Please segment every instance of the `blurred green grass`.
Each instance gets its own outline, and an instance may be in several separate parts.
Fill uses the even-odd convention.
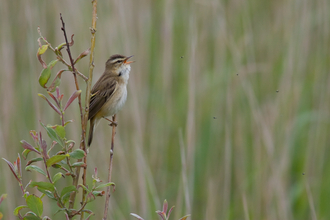
[[[226,1],[207,0],[203,1],[164,1],[99,1],[95,61],[94,82],[102,74],[105,62],[110,55],[117,53],[132,55],[137,62],[132,65],[128,99],[124,109],[118,114],[119,122],[115,150],[113,180],[117,185],[111,200],[110,216],[114,219],[130,219],[129,213],[134,212],[148,219],[156,218],[155,210],[160,209],[164,199],[176,207],[173,214],[174,220],[188,213],[192,214],[191,219],[328,219],[330,215],[328,207],[330,176],[327,171],[329,150],[329,49],[330,29],[329,2],[323,0],[283,1],[242,0]],[[43,92],[37,81],[41,68],[35,56],[38,46],[37,25],[43,34],[54,46],[63,42],[58,13],[62,13],[69,34],[75,34],[75,44],[72,50],[75,56],[90,46],[91,4],[85,1],[0,1],[0,39],[1,63],[0,86],[2,105],[0,109],[0,122],[1,156],[12,161],[22,149],[19,143],[21,139],[29,140],[28,130],[40,130],[39,119],[46,123],[56,123],[58,119],[43,100],[37,97],[37,92]],[[100,177],[106,180],[110,129],[103,121],[97,128],[98,134],[90,150],[88,172],[91,177],[94,167],[98,167]],[[7,193],[9,197],[0,205],[0,212],[4,213],[5,219],[13,219],[12,210],[23,203],[18,187],[6,164],[2,162],[0,166],[0,194]],[[79,113],[76,105],[65,117],[76,120],[68,132],[75,140],[79,140]],[[72,77],[68,74],[60,88],[69,96],[73,90]],[[88,207],[97,213],[95,219],[100,219],[103,212],[103,199],[98,199],[95,205]],[[88,59],[79,62],[78,69],[86,75],[88,71]],[[47,216],[55,212],[55,204],[49,202],[45,209]],[[26,184],[35,173],[24,173]],[[44,57],[48,62],[54,58],[50,53]],[[51,219],[63,219],[60,214]]]

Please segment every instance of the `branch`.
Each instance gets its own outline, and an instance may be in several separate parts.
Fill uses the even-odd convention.
[[[93,76],[94,62],[95,37],[96,28],[97,14],[97,0],[93,0],[92,2],[93,8],[92,16],[91,39],[91,49],[89,67],[89,76],[87,82],[86,92],[85,107],[85,111],[82,118],[82,137],[83,137],[81,142],[80,149],[84,150],[87,154],[86,149],[85,141],[88,116],[90,99],[91,89],[92,80]],[[69,204],[69,208],[73,208],[76,194],[76,192],[73,192],[70,196]],[[78,177],[73,180],[73,185],[77,187],[80,173],[80,167],[77,167],[76,172],[76,177]],[[86,167],[84,167],[83,181],[83,185],[86,185]],[[83,203],[85,200],[85,194],[86,194],[85,190],[83,190],[82,199]],[[84,163],[87,164],[87,159],[86,156],[84,159]],[[81,219],[83,219],[83,214],[82,212]]]
[[[72,72],[73,74],[76,87],[77,90],[80,90],[79,87],[77,76],[74,66],[74,61],[71,54],[70,47],[67,37],[65,28],[65,24],[63,20],[62,16],[60,13],[60,18],[62,22],[62,26],[61,31],[62,29],[65,39],[66,45],[66,49],[70,60]],[[80,112],[81,122],[82,130],[80,146],[80,149],[85,149],[85,143],[84,120],[83,111],[81,103],[81,95],[80,93],[78,97],[78,101]],[[76,194],[74,191],[70,196],[69,206],[69,210],[73,208]],[[80,168],[77,168],[77,172],[75,176],[73,176],[73,184],[76,188],[77,187],[79,176],[79,174]],[[87,166],[86,160],[85,163],[85,170]],[[83,184],[86,185],[86,181],[85,180]],[[72,36],[72,43],[73,41],[73,34]],[[83,200],[81,204],[85,203],[84,202]]]
[[[112,139],[111,143],[110,158],[108,173],[108,183],[111,182],[112,166],[113,159],[114,147],[114,142],[116,131],[116,126],[115,124],[116,120],[116,116],[115,114],[112,118],[113,123],[112,124]],[[110,190],[110,186],[107,187],[106,199],[104,213],[103,220],[106,220],[107,218],[108,211],[109,205],[110,195],[111,197]]]

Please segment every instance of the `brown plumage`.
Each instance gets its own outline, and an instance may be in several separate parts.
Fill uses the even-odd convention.
[[[89,109],[89,114],[88,118],[90,121],[90,129],[89,133],[88,146],[90,146],[93,138],[94,129],[101,118],[105,118],[111,116],[115,114],[121,109],[125,102],[127,97],[127,91],[126,87],[128,82],[129,77],[130,65],[128,65],[134,61],[128,61],[128,59],[133,56],[128,57],[121,55],[116,54],[110,57],[110,59],[106,63],[106,67],[104,72],[97,82],[96,82],[91,91],[91,95]]]

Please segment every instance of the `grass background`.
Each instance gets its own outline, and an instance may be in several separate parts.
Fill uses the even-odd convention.
[[[96,42],[94,81],[103,73],[105,61],[113,54],[117,53],[134,56],[128,90],[128,99],[123,110],[119,113],[114,160],[113,180],[116,184],[116,191],[110,199],[110,219],[135,219],[128,214],[134,212],[148,219],[156,219],[155,210],[159,210],[164,199],[175,206],[172,220],[191,213],[192,219],[329,219],[330,190],[329,155],[329,117],[330,79],[329,75],[330,3],[325,0],[294,0],[290,1],[234,0],[175,1],[125,0],[99,1]],[[38,77],[42,68],[36,59],[38,27],[54,47],[64,41],[60,27],[59,12],[63,15],[69,35],[75,34],[75,43],[72,50],[74,57],[90,46],[91,6],[90,1],[36,1],[0,0],[0,90],[1,94],[0,125],[0,156],[13,161],[22,150],[19,141],[23,139],[31,142],[29,130],[42,130],[38,120],[52,124],[59,123],[57,116],[36,93],[46,93],[38,84]],[[94,167],[98,167],[100,179],[106,179],[108,156],[111,130],[104,121],[98,127],[88,160],[89,181]],[[16,206],[24,204],[18,187],[4,160],[0,164],[0,194],[7,193],[8,197],[0,206],[5,219],[14,219],[12,212]],[[78,142],[80,134],[78,106],[73,104],[66,115],[66,119],[74,119],[75,123],[69,125],[68,136]],[[74,89],[71,74],[64,74],[61,89],[67,99]],[[104,199],[99,199],[89,207],[97,214],[93,219],[100,219],[103,213]],[[44,213],[54,219],[64,219],[62,214],[53,215],[57,205],[46,201]],[[88,57],[79,63],[77,68],[87,76],[88,70]],[[24,184],[32,178],[43,179],[35,173],[23,173]],[[55,58],[47,52],[44,59],[48,62]],[[86,86],[81,79],[82,90]]]

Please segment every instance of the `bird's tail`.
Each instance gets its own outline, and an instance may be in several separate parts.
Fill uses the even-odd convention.
[[[94,130],[95,125],[94,127],[95,118],[91,118],[90,121],[90,128],[89,133],[88,146],[90,146],[92,142]]]

